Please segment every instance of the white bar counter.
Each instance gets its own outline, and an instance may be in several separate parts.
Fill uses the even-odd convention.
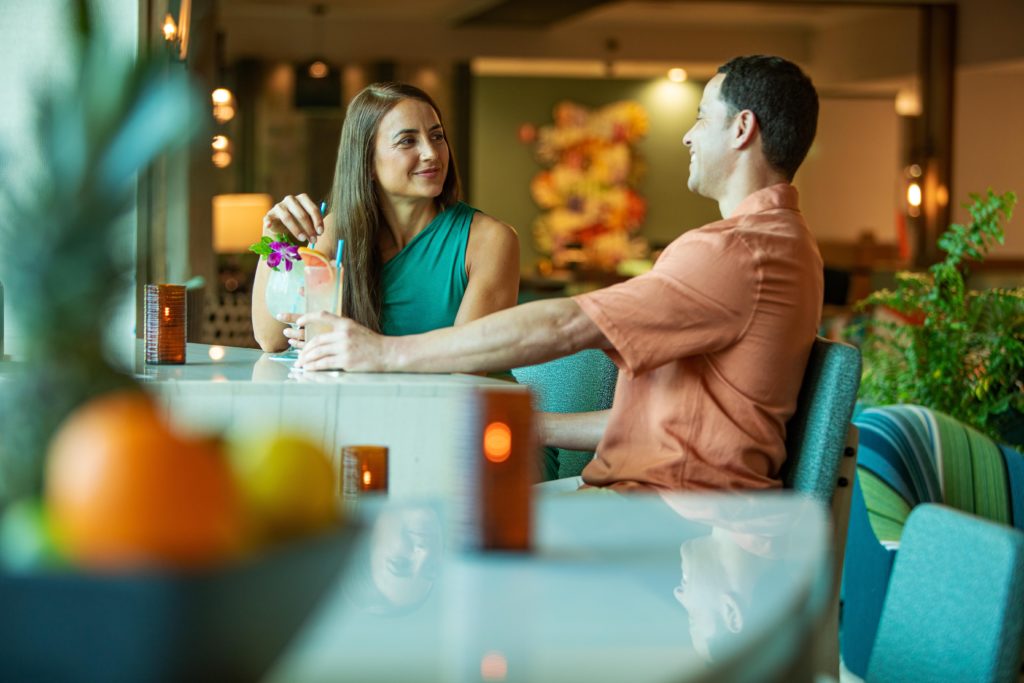
[[[455,453],[465,446],[473,401],[482,387],[523,393],[529,389],[512,383],[474,375],[319,372],[293,371],[292,362],[276,360],[256,349],[188,344],[185,365],[152,365],[145,363],[143,343],[138,341],[134,374],[163,402],[173,423],[192,431],[258,438],[284,430],[302,435],[322,445],[334,459],[343,445],[375,444],[389,447],[389,492],[397,497],[445,494],[451,490]]]
[[[458,553],[445,507],[389,500],[378,510],[366,510],[360,526],[366,530],[344,564],[340,578],[268,676],[271,683],[357,681],[361,683],[499,681],[529,683],[584,681],[590,683],[811,681],[812,640],[824,611],[829,581],[828,528],[824,510],[814,502],[791,494],[633,496],[583,493],[537,497],[533,553]]]

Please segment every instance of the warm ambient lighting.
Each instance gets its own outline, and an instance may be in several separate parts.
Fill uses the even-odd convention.
[[[667,76],[670,81],[677,83],[681,83],[686,81],[688,76],[686,71],[681,68],[672,68],[668,70]]]
[[[907,192],[907,200],[909,205],[914,208],[921,207],[922,195],[920,184],[913,182],[908,185]]]
[[[272,197],[267,194],[225,194],[214,196],[212,202],[213,249],[217,253],[243,253],[248,250],[248,246],[260,238],[263,217],[272,206]]]
[[[176,48],[176,58],[181,61],[187,60],[189,41],[189,29],[191,21],[191,0],[180,0],[180,5],[176,19],[170,12],[166,14],[161,26],[161,32],[165,40],[172,49]]]
[[[308,72],[312,78],[319,79],[325,78],[329,72],[329,68],[326,63],[320,60],[316,60],[309,65]]]
[[[492,422],[484,429],[483,441],[484,455],[490,461],[496,463],[501,463],[508,459],[511,452],[511,445],[512,441],[510,428],[504,422]]]
[[[913,117],[920,116],[922,112],[922,106],[921,99],[916,87],[903,87],[898,90],[894,103],[896,113],[901,116],[908,117]]]
[[[215,167],[220,168],[225,168],[230,165],[232,159],[230,139],[224,135],[215,135],[212,139],[211,145],[213,152],[211,159]]]
[[[212,91],[211,96],[214,120],[221,124],[228,122],[234,117],[236,112],[235,101],[233,93],[226,88],[221,87]]]
[[[169,42],[176,41],[178,32],[176,22],[171,14],[167,14],[165,17],[162,28],[164,39]]]

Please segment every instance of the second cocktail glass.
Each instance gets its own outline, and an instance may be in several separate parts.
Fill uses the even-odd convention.
[[[311,258],[304,254],[305,270],[306,312],[311,313],[326,311],[337,315],[341,315],[341,296],[342,288],[341,284],[343,269],[330,262],[326,257]],[[306,325],[305,338],[308,343],[319,334],[326,332],[329,328],[324,324],[312,323]]]

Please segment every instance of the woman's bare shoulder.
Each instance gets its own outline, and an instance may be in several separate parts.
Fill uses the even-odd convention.
[[[478,239],[487,243],[494,242],[502,243],[508,241],[518,245],[518,233],[512,226],[490,215],[478,210],[474,215],[470,227],[470,240]]]

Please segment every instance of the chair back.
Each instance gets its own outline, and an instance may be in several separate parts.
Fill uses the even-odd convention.
[[[914,507],[903,531],[883,609],[880,625],[868,668],[867,682],[899,681],[907,683],[937,681],[1017,682],[1024,638],[1024,532],[943,506],[925,503]]]
[[[535,397],[535,410],[539,412],[572,413],[604,410],[611,407],[614,396],[618,373],[617,367],[604,352],[596,349],[585,349],[574,354],[536,365],[513,369],[512,374],[519,383],[530,387]],[[577,476],[593,457],[593,452],[573,451],[558,449],[559,470],[558,477]]]
[[[796,411],[787,425],[786,447],[787,457],[781,473],[784,487],[801,492],[829,506],[835,493],[840,462],[847,447],[846,443],[860,382],[861,368],[861,356],[857,347],[819,337],[814,340],[798,399]]]

